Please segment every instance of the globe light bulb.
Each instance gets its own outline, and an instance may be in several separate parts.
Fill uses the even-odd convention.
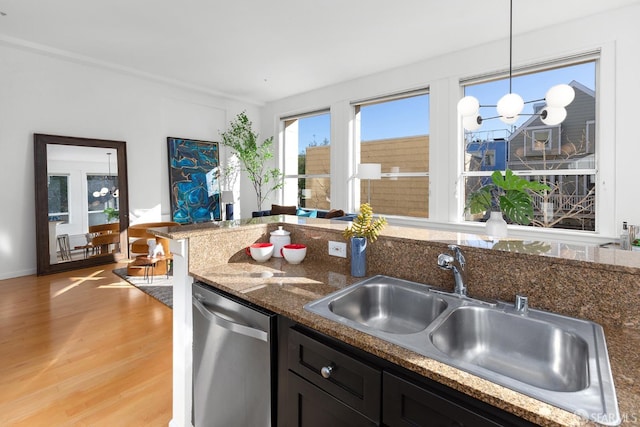
[[[463,127],[468,131],[475,131],[479,129],[481,127],[482,123],[482,119],[479,115],[475,114],[477,115],[463,117]]]
[[[549,107],[565,107],[573,101],[575,97],[575,90],[570,86],[566,84],[560,84],[552,87],[548,90],[545,96],[545,101]]]
[[[479,103],[478,99],[472,96],[466,96],[459,100],[457,106],[457,110],[461,116],[465,117],[477,115],[479,110]]]
[[[546,106],[541,112],[541,121],[545,124],[550,126],[557,125],[563,122],[567,115],[567,110],[563,107],[556,107]]]
[[[497,111],[499,115],[503,117],[510,118],[518,116],[522,111],[524,107],[524,102],[521,96],[513,93],[510,93],[505,95],[498,101],[497,106]]]

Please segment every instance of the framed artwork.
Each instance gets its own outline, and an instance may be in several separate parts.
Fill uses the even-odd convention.
[[[196,223],[221,219],[220,202],[219,163],[219,144],[214,142],[168,137],[168,152],[170,191],[170,196],[172,220],[181,224]]]

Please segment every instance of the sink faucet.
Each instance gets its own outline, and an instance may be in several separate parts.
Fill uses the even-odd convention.
[[[467,294],[465,267],[465,258],[460,248],[456,245],[449,245],[448,248],[454,252],[453,256],[444,252],[438,256],[437,263],[440,268],[446,270],[450,270],[454,273],[455,284],[454,293],[460,296],[466,296]]]

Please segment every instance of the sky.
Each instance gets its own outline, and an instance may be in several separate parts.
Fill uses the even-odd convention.
[[[429,95],[423,95],[404,99],[389,103],[375,104],[361,107],[361,137],[363,141],[398,137],[402,136],[423,135],[429,133]],[[315,141],[320,145],[325,138],[330,140],[330,119],[328,114],[306,118],[299,121],[299,139],[301,152],[310,142]]]
[[[361,107],[361,137],[362,141],[408,136],[429,134],[429,95],[422,95],[390,102],[369,105]],[[557,84],[568,83],[574,80],[595,91],[595,62],[560,68],[539,73],[513,77],[512,82],[512,92],[517,93],[526,101],[544,98],[547,89]],[[299,131],[300,151],[314,141],[320,145],[325,139],[330,140],[330,115],[326,114],[304,118],[299,121]],[[465,87],[465,95],[472,95],[479,99],[481,105],[495,105],[500,98],[510,90],[508,78],[497,81]],[[506,129],[510,126],[497,119],[485,120],[480,131],[497,134],[496,136],[506,136]],[[481,116],[486,117],[496,116],[495,107],[483,107],[480,112]],[[526,104],[524,113],[531,113],[533,104]],[[530,116],[522,116],[515,126],[522,124]]]

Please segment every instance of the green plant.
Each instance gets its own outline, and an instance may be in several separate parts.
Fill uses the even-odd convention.
[[[268,168],[268,161],[274,157],[273,148],[273,137],[266,138],[260,145],[258,141],[258,134],[252,130],[252,122],[247,118],[246,113],[242,112],[238,114],[234,120],[230,122],[229,130],[221,133],[222,139],[222,145],[229,147],[237,157],[242,168],[247,174],[255,190],[258,210],[262,210],[263,203],[271,193],[283,187],[283,175],[278,168]]]
[[[378,237],[380,233],[387,223],[386,219],[383,217],[373,220],[373,211],[371,207],[368,203],[365,203],[360,205],[360,212],[350,225],[343,231],[343,237],[348,240],[353,237],[362,237],[367,238],[370,242],[374,242]]]
[[[524,242],[526,241],[517,240],[503,239],[495,243],[491,248],[497,250],[501,250],[511,252],[516,252],[530,254],[545,254],[551,249],[551,245],[545,242],[538,241]]]
[[[466,210],[473,214],[481,213],[488,210],[498,210],[502,212],[513,222],[524,225],[528,225],[532,220],[534,215],[532,203],[531,193],[538,193],[551,189],[547,185],[534,181],[529,181],[521,177],[514,174],[510,169],[506,169],[503,176],[502,171],[496,171],[491,175],[492,183],[485,185],[478,190],[470,194],[467,203]]]
[[[106,216],[107,217],[107,221],[110,222],[115,219],[119,219],[119,211],[111,207],[107,207],[109,208],[105,208],[103,212]]]

